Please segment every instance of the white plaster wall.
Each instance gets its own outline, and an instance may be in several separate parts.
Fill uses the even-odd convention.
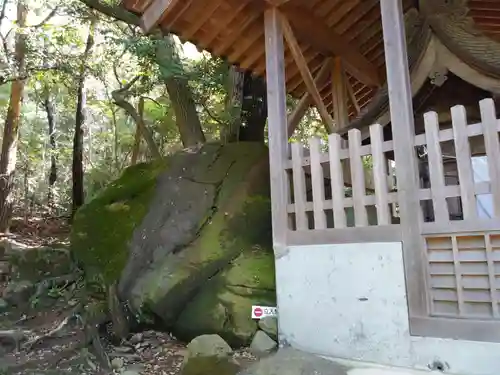
[[[276,269],[280,332],[280,339],[298,349],[325,356],[357,360],[404,367],[424,368],[437,359],[448,365],[447,373],[470,375],[500,375],[500,344],[474,342],[415,337],[410,337],[401,243],[372,243],[366,244],[329,245],[292,247],[276,255]]]

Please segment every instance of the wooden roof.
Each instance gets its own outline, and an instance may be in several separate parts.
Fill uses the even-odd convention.
[[[312,75],[315,76],[328,59],[335,55],[341,57],[346,67],[348,83],[354,94],[358,106],[364,108],[385,80],[384,52],[379,0],[198,0],[123,0],[122,5],[129,10],[142,15],[143,25],[146,30],[154,27],[159,16],[161,27],[176,34],[184,41],[189,41],[215,55],[225,58],[230,62],[261,76],[265,74],[264,24],[263,17],[264,11],[270,2],[284,4],[280,7],[292,27]],[[306,91],[306,85],[286,43],[285,44],[286,82],[288,92],[299,99]],[[317,86],[329,113],[333,112],[331,80],[326,78]],[[349,102],[349,110],[351,117],[357,114],[353,98]],[[405,12],[415,4],[415,0],[403,0]]]
[[[468,6],[469,14],[474,20],[479,29],[494,39],[500,42],[500,1],[496,0],[469,0],[467,6]]]
[[[349,96],[349,112],[351,120],[363,109],[371,110],[367,105],[377,94],[378,89],[385,80],[384,54],[379,0],[122,0],[123,7],[142,16],[143,30],[148,31],[159,23],[164,30],[173,32],[184,41],[189,41],[206,50],[260,76],[265,76],[264,22],[263,17],[265,9],[271,5],[279,5],[292,28],[311,74],[315,77],[322,70],[321,79],[317,86],[328,111],[333,114],[333,100],[330,69],[321,69],[332,56],[340,56],[346,68]],[[473,19],[477,27],[494,40],[500,42],[500,0],[466,0],[461,6],[466,6],[468,15]],[[286,83],[288,92],[299,99],[308,91],[303,77],[288,47],[285,42]],[[418,7],[423,0],[402,0],[405,11]]]

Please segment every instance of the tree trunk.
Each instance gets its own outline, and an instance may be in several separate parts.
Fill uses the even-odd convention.
[[[136,165],[139,157],[140,150],[141,134],[140,126],[137,123],[136,126],[136,130],[134,138],[134,143],[132,151],[131,160],[131,165]]]
[[[139,102],[139,111],[130,103],[126,99],[129,90],[136,80],[137,79],[133,79],[129,84],[122,88],[112,92],[112,97],[116,105],[124,109],[127,114],[133,119],[138,129],[147,143],[150,152],[153,158],[160,158],[161,154],[154,140],[152,132],[148,129],[144,121],[143,115],[144,105],[144,100],[142,97]]]
[[[54,192],[55,184],[57,180],[57,158],[56,153],[57,149],[56,138],[56,128],[55,111],[54,104],[51,99],[49,90],[47,90],[46,95],[44,102],[44,107],[46,111],[48,124],[48,128],[50,151],[50,167],[48,181],[49,185],[48,190],[48,206],[53,209],[54,206]]]
[[[25,85],[25,80],[21,79],[12,82],[9,105],[5,121],[0,162],[0,232],[8,232],[13,205],[13,200],[12,193],[17,153],[17,148],[21,109]],[[14,53],[16,68],[19,78],[24,75],[25,68],[26,36],[23,34],[26,23],[27,7],[24,0],[19,0],[17,7],[17,25],[19,29],[16,34],[15,49]]]
[[[242,125],[240,129],[238,139],[241,141],[264,142],[264,133],[267,117],[267,92],[265,80],[260,77],[253,76],[247,71],[244,78],[242,110]]]
[[[79,74],[77,85],[78,92],[77,97],[77,106],[76,110],[73,149],[72,178],[72,217],[76,213],[77,209],[84,204],[84,179],[83,156],[83,126],[85,122],[86,100],[86,94],[85,83],[87,70],[86,65],[92,51],[94,44],[94,35],[96,22],[93,18],[90,25],[85,50],[82,57],[82,63]]]
[[[228,94],[225,107],[226,107],[226,111],[229,115],[230,120],[227,128],[223,129],[222,137],[221,138],[224,143],[236,142],[239,138],[239,133],[242,122],[242,112],[243,92],[245,73],[236,66],[231,66],[229,70]]]
[[[156,58],[159,65],[163,80],[170,98],[176,119],[176,124],[179,130],[182,142],[185,147],[193,147],[205,143],[205,138],[196,107],[188,81],[184,74],[182,62],[179,56],[175,42],[171,35],[164,36],[158,33],[154,37],[157,43]]]

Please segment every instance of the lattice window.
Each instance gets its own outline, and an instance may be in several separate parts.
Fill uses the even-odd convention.
[[[435,316],[487,319],[499,319],[500,279],[500,233],[441,235],[426,238],[426,243],[428,262],[429,285],[431,304],[431,314]]]

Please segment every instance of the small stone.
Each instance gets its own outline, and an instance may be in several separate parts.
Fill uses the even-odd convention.
[[[258,322],[259,328],[267,334],[271,338],[276,341],[278,340],[278,322],[276,317],[265,317]]]
[[[129,342],[133,345],[139,344],[139,343],[143,341],[144,337],[142,333],[136,333],[130,338]]]
[[[255,355],[264,355],[272,353],[278,346],[276,342],[272,339],[263,331],[257,331],[257,332],[253,339],[251,344],[250,349]]]
[[[134,375],[139,374],[146,370],[146,366],[144,364],[140,363],[137,363],[127,366],[122,374],[125,375]]]
[[[127,369],[127,370],[124,371],[120,374],[123,375],[140,375],[141,373],[141,371],[139,371]]]
[[[241,369],[238,363],[228,356],[224,358],[220,357],[213,356],[211,357],[192,357],[186,362],[182,368],[181,373],[183,375],[205,375],[209,374],[224,375],[235,375],[239,373]]]
[[[122,368],[124,366],[124,362],[123,358],[117,357],[119,358],[114,358],[111,362],[112,368],[117,370]]]
[[[8,309],[9,305],[4,299],[0,298],[0,313],[2,313],[6,311]]]
[[[187,358],[200,357],[217,357],[222,358],[230,356],[233,352],[230,346],[218,335],[213,334],[211,335],[204,335],[197,337],[190,342],[187,346]]]
[[[10,263],[7,261],[0,261],[0,280],[5,280],[10,273],[11,271]]]
[[[129,353],[133,352],[133,348],[127,347],[115,347],[114,350],[118,353]]]
[[[17,306],[21,305],[29,300],[34,291],[34,285],[32,282],[25,280],[16,282],[12,282],[7,285],[3,292],[3,299],[9,303]]]

